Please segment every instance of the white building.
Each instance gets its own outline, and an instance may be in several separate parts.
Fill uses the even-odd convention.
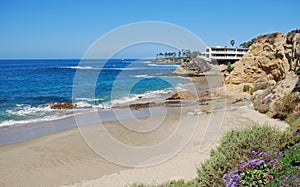
[[[204,54],[201,54],[207,59],[215,60],[219,63],[224,63],[233,62],[237,61],[243,57],[243,55],[247,53],[249,49],[250,48],[234,48],[222,47],[216,46],[218,47],[207,47],[205,50]]]

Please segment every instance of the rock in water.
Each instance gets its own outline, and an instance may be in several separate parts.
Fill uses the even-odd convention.
[[[71,109],[76,108],[77,105],[75,103],[74,105],[70,103],[59,103],[51,105],[51,109]]]

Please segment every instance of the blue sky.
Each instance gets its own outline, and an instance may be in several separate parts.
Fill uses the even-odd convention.
[[[208,0],[189,0],[185,1],[167,0],[147,0],[101,0],[97,1],[87,0],[0,0],[0,58],[81,58],[90,45],[97,39],[111,30],[126,24],[143,21],[160,21],[167,22],[181,26],[189,30],[194,33],[204,41],[209,46],[221,45],[222,46],[229,45],[229,41],[233,39],[239,44],[258,35],[277,31],[285,33],[300,25],[299,13],[298,9],[300,4],[298,0],[273,1],[251,0],[253,1],[223,0],[218,1]],[[142,48],[138,48],[122,52],[119,56],[130,57],[141,57],[148,56],[156,51],[153,49],[149,52]]]

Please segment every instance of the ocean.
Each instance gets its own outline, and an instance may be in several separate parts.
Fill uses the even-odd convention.
[[[54,119],[63,118],[78,112],[86,112],[89,110],[100,110],[109,109],[115,105],[119,105],[127,102],[131,102],[143,98],[158,98],[164,93],[171,93],[172,91],[180,89],[188,82],[186,78],[175,76],[163,76],[172,73],[181,63],[155,63],[148,60],[126,59],[94,60],[85,60],[82,66],[79,59],[61,59],[29,60],[0,60],[0,127]],[[73,82],[75,73],[79,70],[84,73],[87,85],[90,76],[94,76],[95,72],[99,72],[96,83],[94,86],[94,94],[92,98],[89,94],[84,94],[86,90],[82,90],[82,95],[76,98],[72,98]],[[51,102],[56,103],[67,102],[77,104],[77,109],[73,110],[68,109],[56,110],[46,104]]]

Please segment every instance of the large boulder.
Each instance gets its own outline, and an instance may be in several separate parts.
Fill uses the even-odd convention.
[[[186,63],[184,63],[176,69],[173,73],[178,74],[184,75],[188,75],[193,76],[193,75],[197,76],[209,71],[212,69],[212,65],[207,61],[205,59],[198,57]]]

